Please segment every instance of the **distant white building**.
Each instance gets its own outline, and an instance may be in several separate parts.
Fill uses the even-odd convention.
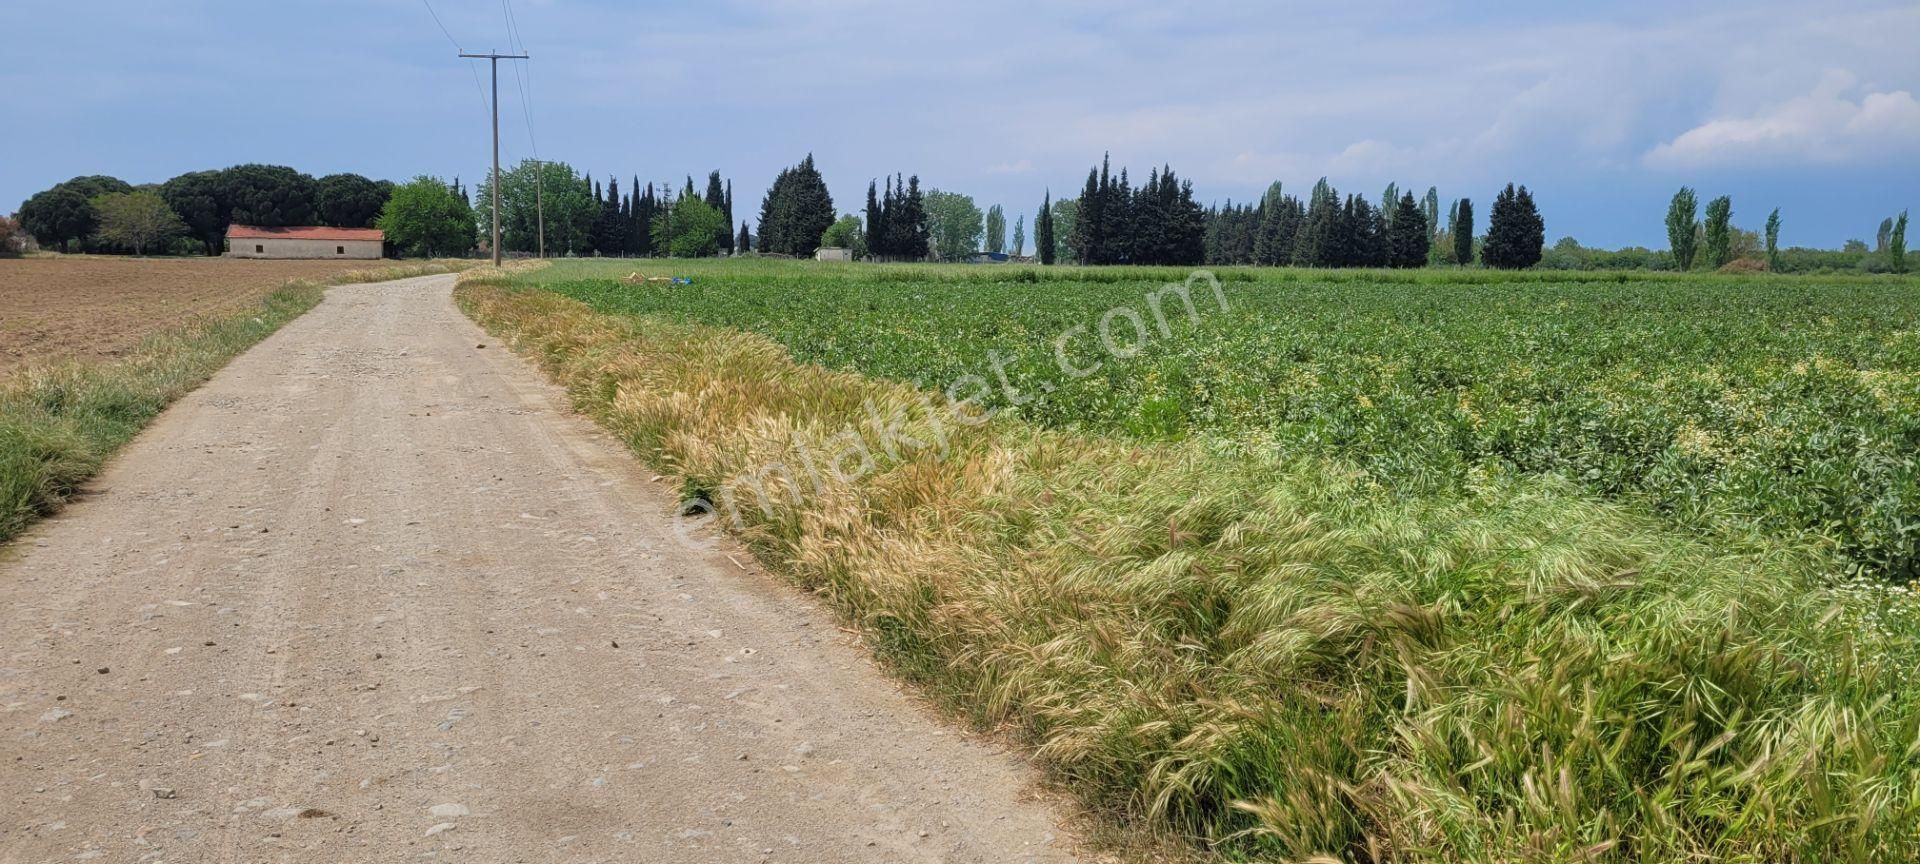
[[[380,259],[384,249],[384,233],[377,229],[357,229],[316,226],[264,227],[240,225],[231,225],[227,233],[228,257],[266,259]]]
[[[821,247],[816,250],[814,257],[816,261],[830,261],[849,262],[853,260],[852,250],[841,247]]]

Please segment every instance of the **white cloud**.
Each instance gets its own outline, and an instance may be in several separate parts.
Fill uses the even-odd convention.
[[[1651,167],[1677,169],[1734,164],[1778,163],[1842,164],[1920,146],[1920,104],[1908,90],[1871,92],[1856,101],[1846,95],[1856,87],[1856,77],[1846,70],[1828,70],[1809,95],[1798,96],[1749,116],[1716,118],[1648,151],[1644,160]]]

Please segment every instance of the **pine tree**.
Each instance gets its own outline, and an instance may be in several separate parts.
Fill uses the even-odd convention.
[[[1424,213],[1410,191],[1403,194],[1390,221],[1390,266],[1397,268],[1417,268],[1426,265],[1431,238]]]
[[[1696,218],[1697,198],[1693,188],[1683,187],[1672,197],[1666,219],[1666,230],[1677,270],[1686,271],[1691,269],[1694,261],[1700,224]]]
[[[1470,199],[1462,198],[1455,204],[1455,214],[1450,231],[1452,238],[1456,262],[1463,266],[1471,266],[1474,262],[1473,248],[1474,236],[1474,223],[1473,206]]]
[[[902,232],[905,239],[898,253],[907,261],[922,261],[928,256],[930,237],[925,201],[917,174],[907,180],[907,191],[902,201],[898,217],[889,217],[890,221],[902,225]]]
[[[1502,269],[1524,269],[1539,263],[1544,245],[1544,225],[1529,193],[1523,185],[1516,190],[1513,184],[1509,184],[1496,198],[1490,215],[1488,234],[1482,254],[1483,261],[1487,266]]]
[[[1337,193],[1323,177],[1316,185],[1307,206],[1307,211],[1298,233],[1293,261],[1296,266],[1311,267],[1340,267],[1343,221]]]

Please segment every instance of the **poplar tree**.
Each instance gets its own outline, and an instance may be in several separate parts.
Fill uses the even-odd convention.
[[[1893,272],[1903,274],[1907,271],[1905,234],[1908,224],[1908,213],[1904,209],[1889,231],[1887,250],[1890,265]]]
[[[1779,268],[1778,239],[1781,223],[1780,209],[1776,207],[1771,212],[1765,224],[1765,236],[1766,252],[1769,270],[1777,272]]]
[[[1697,207],[1697,197],[1692,187],[1683,187],[1672,197],[1666,219],[1666,226],[1670,247],[1677,269],[1684,272],[1692,268],[1696,252],[1697,237],[1700,225],[1696,217]]]
[[[1731,256],[1730,218],[1731,214],[1730,197],[1724,195],[1711,200],[1706,207],[1706,219],[1703,232],[1710,269],[1717,270],[1729,263]]]
[[[1006,226],[1003,209],[1000,205],[995,204],[990,206],[985,217],[985,251],[991,253],[1004,253],[1006,245]]]

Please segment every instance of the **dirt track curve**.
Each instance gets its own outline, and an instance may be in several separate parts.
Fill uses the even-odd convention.
[[[1056,809],[1033,795],[1032,777],[1015,756],[955,732],[905,696],[808,597],[732,562],[724,547],[699,552],[676,540],[669,492],[613,441],[564,411],[562,396],[455,310],[448,276],[331,289],[325,303],[242,357],[163,416],[117,459],[85,499],[0,552],[0,862],[368,862],[428,859],[470,862],[1017,862],[1070,860]]]

